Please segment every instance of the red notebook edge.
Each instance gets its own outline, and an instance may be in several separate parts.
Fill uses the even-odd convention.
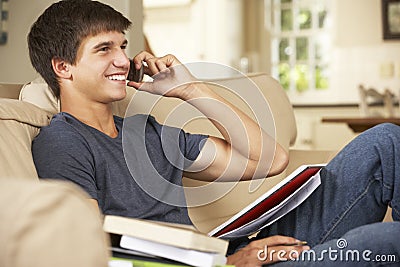
[[[247,206],[228,220],[211,231],[209,232],[209,236],[218,237],[234,230],[258,218],[263,214],[277,205],[288,197],[306,182],[320,171],[327,164],[313,164],[311,165],[303,165],[299,167],[284,179],[253,202]]]

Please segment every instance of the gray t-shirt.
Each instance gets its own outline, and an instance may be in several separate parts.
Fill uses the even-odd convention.
[[[191,224],[186,207],[182,206],[176,206],[167,201],[172,194],[184,200],[184,194],[182,188],[182,169],[197,157],[207,136],[187,133],[180,129],[160,125],[153,117],[144,115],[137,115],[125,119],[113,117],[119,134],[116,138],[112,138],[96,129],[81,122],[68,113],[59,113],[53,117],[50,125],[42,128],[39,135],[33,140],[32,151],[35,164],[39,177],[72,181],[80,186],[93,198],[97,200],[100,208],[104,214],[116,215],[162,221]],[[165,180],[169,186],[153,181],[158,181],[157,174]],[[147,193],[148,188],[157,188],[156,195],[152,192]],[[171,151],[175,154],[171,160]],[[146,170],[154,170],[148,174]],[[141,146],[140,141],[146,142]],[[169,144],[166,149],[164,144]]]

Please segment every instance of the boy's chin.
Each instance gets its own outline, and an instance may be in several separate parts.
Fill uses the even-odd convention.
[[[117,93],[116,93],[112,96],[112,100],[115,101],[119,101],[125,99],[127,95],[126,88],[122,89]]]

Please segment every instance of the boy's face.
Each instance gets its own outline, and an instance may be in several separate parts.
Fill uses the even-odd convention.
[[[78,50],[77,57],[77,63],[71,67],[73,88],[77,91],[78,95],[85,97],[89,101],[104,103],[108,103],[123,99],[126,95],[126,79],[129,69],[129,60],[125,52],[127,44],[124,34],[117,32],[106,32],[93,36],[85,37]]]

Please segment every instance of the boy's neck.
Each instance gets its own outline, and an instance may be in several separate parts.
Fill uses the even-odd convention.
[[[66,112],[72,115],[77,119],[83,123],[96,129],[113,138],[118,137],[118,131],[115,125],[114,119],[111,106],[112,107],[111,103],[109,104],[96,103],[91,105],[80,103],[77,101],[72,102],[68,101],[64,101],[61,97],[61,111]]]

